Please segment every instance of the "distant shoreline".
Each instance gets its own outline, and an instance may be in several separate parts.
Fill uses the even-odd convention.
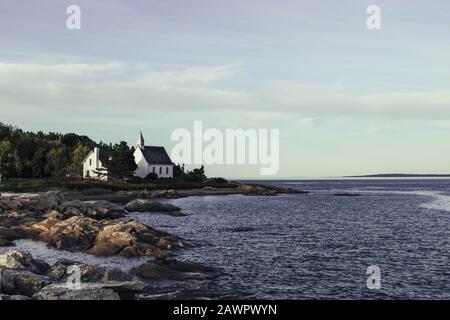
[[[360,175],[348,176],[344,176],[344,178],[409,178],[407,177],[414,178],[428,178],[445,177],[449,177],[450,179],[450,174],[373,174],[371,175]]]

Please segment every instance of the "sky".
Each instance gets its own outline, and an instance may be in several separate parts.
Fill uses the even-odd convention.
[[[159,0],[78,0],[1,0],[0,8],[0,121],[23,129],[85,134],[98,141],[113,142],[124,140],[134,145],[140,129],[149,145],[163,145],[170,151],[176,142],[171,141],[171,133],[178,128],[193,130],[194,121],[202,121],[205,128],[280,129],[280,165],[278,174],[270,178],[319,177],[382,173],[450,173],[450,41],[450,2],[442,0],[427,1],[411,0],[343,0],[339,1],[267,0]],[[206,169],[208,175],[245,178],[260,177],[259,165],[210,165]],[[68,30],[66,8],[73,3],[81,8],[81,30]],[[368,6],[375,4],[381,8],[381,30],[369,30],[366,25]]]

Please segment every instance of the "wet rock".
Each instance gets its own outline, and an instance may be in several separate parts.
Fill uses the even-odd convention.
[[[57,209],[60,204],[64,199],[60,193],[51,191],[46,193],[37,195],[29,198],[31,199],[22,203],[22,208],[28,209],[32,211],[38,212],[42,212],[50,210]]]
[[[0,247],[13,246],[14,244],[13,242],[6,239],[0,238]]]
[[[38,274],[43,274],[51,268],[46,262],[41,260],[35,259],[29,253],[20,251],[13,250],[9,250],[4,254],[0,256],[0,267],[2,267],[10,269],[25,270]]]
[[[141,294],[147,290],[147,284],[141,281],[125,281],[123,282],[112,281],[108,282],[105,282],[100,285],[106,289],[110,289],[114,291],[114,292],[118,294],[121,300],[132,300],[136,299],[136,295]]]
[[[12,241],[16,240],[21,238],[21,236],[18,232],[13,229],[0,226],[0,246],[5,246],[12,245]]]
[[[90,265],[70,260],[65,259],[61,259],[56,262],[46,274],[46,275],[59,282],[66,282],[68,278],[73,272],[69,272],[69,268],[76,266],[80,274],[80,281],[85,282],[127,282],[135,280],[134,276],[121,270],[117,269],[107,269],[102,267]]]
[[[151,279],[185,280],[190,279],[200,279],[205,278],[204,274],[209,274],[210,277],[216,270],[210,267],[195,263],[176,261],[178,260],[155,259],[154,261],[150,261],[139,266],[135,267],[130,270],[130,273],[144,278]]]
[[[19,295],[10,295],[0,294],[0,301],[19,300],[30,300],[30,298],[25,296]]]
[[[279,194],[306,194],[310,192],[291,188],[272,186],[253,184],[240,184],[236,187],[243,192],[242,193],[246,195],[263,196],[273,196]]]
[[[134,276],[119,269],[111,269],[105,271],[101,280],[103,282],[123,282],[134,281],[136,278]]]
[[[95,245],[87,251],[92,254],[105,255],[117,254],[123,256],[142,256],[157,255],[160,253],[158,249],[170,249],[183,246],[182,240],[165,232],[159,231],[135,221],[130,221],[126,223],[121,222],[107,225],[97,234]],[[164,245],[160,244],[163,239],[165,241]]]
[[[263,186],[244,184],[243,184],[239,186],[240,190],[242,190],[243,194],[247,195],[268,196],[272,196],[277,194],[279,192],[275,189],[270,188]]]
[[[98,201],[87,201],[73,200],[71,201],[67,201],[63,203],[59,206],[59,210],[63,215],[67,217],[74,216],[83,216],[91,218],[98,220],[107,219],[116,219],[121,217],[124,215],[124,211],[119,207],[111,202],[102,200]]]
[[[63,200],[63,196],[57,192],[46,192],[48,193],[32,194],[28,194],[14,195],[6,197],[0,197],[0,206],[2,209],[2,211],[7,211],[28,210],[36,213],[56,209]]]
[[[126,222],[105,220],[99,221],[91,218],[76,216],[65,220],[61,220],[57,218],[49,218],[41,222],[33,224],[30,228],[38,233],[37,238],[46,242],[59,249],[74,251],[84,251],[96,255],[148,256],[149,255],[161,255],[161,249],[167,250],[179,247],[184,247],[184,243],[182,239],[164,232],[157,230],[135,221]]]
[[[0,197],[0,201],[1,205],[3,211],[16,211],[22,208],[22,202],[20,198],[16,197]]]
[[[64,284],[52,284],[45,287],[33,296],[34,299],[39,300],[120,300],[120,296],[115,292],[112,289],[103,287],[101,284],[85,283],[81,283],[79,289],[71,288]]]
[[[52,283],[53,281],[51,278],[33,273],[29,271],[9,269],[5,268],[0,268],[0,293],[8,294],[13,295],[24,295],[30,297],[34,294],[38,292],[44,287]]]
[[[171,204],[165,204],[149,200],[141,199],[137,199],[131,201],[126,204],[125,209],[129,212],[153,212],[168,213],[175,216],[179,216],[183,215],[180,208],[175,206]]]
[[[41,222],[34,224],[31,228],[39,233],[38,238],[46,242],[59,249],[74,251],[87,250],[94,244],[96,236],[102,226],[102,225],[99,221],[89,218],[79,216],[75,216],[65,220],[61,220],[57,218],[49,218]]]
[[[103,278],[105,273],[105,269],[65,259],[61,259],[56,262],[45,275],[57,281],[62,282],[66,282],[68,277],[73,273],[68,269],[71,267],[76,266],[80,273],[80,280],[83,282],[100,282]]]

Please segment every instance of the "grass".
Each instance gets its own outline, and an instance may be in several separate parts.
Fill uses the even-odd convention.
[[[202,188],[206,186],[210,187],[235,188],[237,184],[229,183],[222,183],[213,181],[203,182],[193,182],[176,179],[163,179],[155,181],[104,181],[88,180],[69,178],[50,178],[46,179],[3,179],[0,183],[0,192],[40,192],[53,190],[68,191],[79,191],[84,193],[93,194],[105,193],[117,191],[138,191],[147,190],[170,189],[189,189]]]

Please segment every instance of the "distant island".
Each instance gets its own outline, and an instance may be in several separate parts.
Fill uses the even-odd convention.
[[[343,177],[347,178],[361,178],[368,177],[387,178],[398,178],[417,177],[450,177],[450,174],[402,174],[395,173],[391,174],[380,174],[364,175],[346,176]]]

